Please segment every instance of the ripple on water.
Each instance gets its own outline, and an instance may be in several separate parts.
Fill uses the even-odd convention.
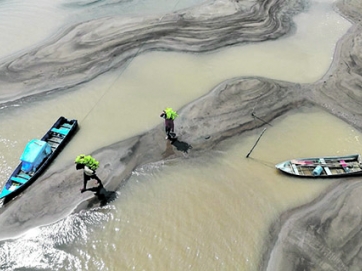
[[[0,242],[0,269],[4,271],[14,270],[18,268],[23,269],[33,269],[37,268],[47,270],[101,270],[99,269],[87,269],[86,266],[93,266],[100,268],[106,264],[100,259],[95,260],[85,247],[94,248],[97,241],[89,240],[89,236],[97,229],[102,228],[102,224],[112,219],[114,207],[111,204],[105,207],[83,212],[69,216],[54,224],[30,230],[23,236],[18,239]]]

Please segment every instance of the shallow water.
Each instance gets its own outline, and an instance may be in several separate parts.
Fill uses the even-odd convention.
[[[26,1],[16,0],[10,1],[0,1],[0,57],[6,57],[41,43],[46,39],[52,37],[60,30],[73,24],[97,18],[108,16],[147,16],[157,14],[162,14],[189,7],[203,2],[203,0],[136,0],[132,1],[118,0],[102,0],[98,1],[88,0],[80,0],[76,1],[70,0],[54,0],[50,1],[44,0],[28,0]]]
[[[360,133],[334,117],[311,108],[305,108],[294,115],[277,120],[267,130],[249,158],[245,157],[262,131],[257,130],[229,141],[199,158],[155,163],[136,170],[119,192],[118,199],[107,207],[71,215],[55,224],[32,230],[20,239],[0,243],[0,270],[12,270],[18,268],[55,270],[257,270],[264,238],[270,224],[281,212],[313,199],[332,182],[328,181],[305,181],[280,175],[273,166],[278,162],[295,157],[356,153],[361,149]],[[331,0],[313,1],[309,11],[296,16],[297,27],[295,34],[276,41],[259,44],[231,47],[201,55],[155,52],[138,56],[124,69],[101,76],[91,82],[65,92],[46,96],[28,103],[0,109],[0,127],[7,127],[0,131],[0,186],[4,183],[17,163],[23,148],[29,139],[42,136],[60,115],[79,119],[81,129],[48,170],[55,170],[64,163],[71,163],[77,154],[91,152],[98,148],[146,131],[161,123],[159,113],[166,105],[177,109],[206,93],[222,81],[237,76],[262,76],[299,83],[314,82],[324,75],[330,65],[337,40],[346,32],[350,24],[331,10]],[[34,0],[32,5],[11,4],[7,0],[0,5],[0,13],[7,14],[7,25],[1,24],[1,44],[9,40],[8,46],[1,47],[0,55],[7,56],[40,42],[51,36],[67,22],[101,16],[112,11],[112,4],[128,6],[123,12],[136,12],[161,13],[181,8],[181,1],[77,1],[38,2]],[[39,26],[36,31],[20,20],[30,21]],[[184,7],[197,1],[186,1]],[[12,30],[17,29],[17,35],[11,35]]]
[[[295,157],[315,156],[320,154],[333,155],[355,153],[361,149],[361,134],[341,121],[324,112],[307,108],[292,115],[275,121],[267,129],[249,157],[245,157],[261,133],[261,129],[226,142],[199,158],[155,163],[147,165],[133,172],[132,176],[121,189],[117,200],[104,208],[99,208],[72,215],[52,225],[32,230],[18,240],[1,242],[2,251],[0,255],[2,270],[12,270],[18,267],[34,268],[39,267],[54,270],[258,270],[258,261],[268,227],[281,212],[313,199],[334,180],[307,180],[289,177],[278,172],[273,166],[278,162]],[[326,122],[331,125],[319,125]]]

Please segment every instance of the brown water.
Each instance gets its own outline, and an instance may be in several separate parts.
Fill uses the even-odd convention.
[[[312,200],[334,181],[307,181],[284,176],[273,167],[277,162],[297,157],[359,153],[361,148],[359,133],[338,119],[312,108],[305,108],[291,116],[277,120],[267,130],[249,158],[245,157],[259,136],[261,129],[226,142],[199,158],[155,163],[136,170],[119,192],[119,198],[109,206],[69,216],[55,224],[32,230],[20,239],[1,243],[0,264],[5,271],[17,268],[40,268],[55,270],[256,270],[264,238],[270,224],[281,212]],[[41,136],[60,115],[79,119],[81,128],[79,132],[48,170],[55,170],[63,163],[71,162],[77,154],[90,152],[98,148],[146,131],[160,123],[159,113],[166,105],[177,109],[206,93],[223,80],[237,76],[262,76],[302,83],[315,81],[326,72],[331,62],[336,42],[349,27],[348,23],[331,10],[331,1],[317,1],[309,12],[295,17],[299,27],[294,36],[262,44],[233,47],[201,55],[156,52],[137,56],[125,70],[102,76],[90,83],[73,90],[12,108],[5,108],[0,111],[0,127],[7,127],[0,132],[0,169],[3,174],[0,183],[3,184],[17,163],[23,148],[29,139]],[[43,23],[49,19],[45,15]]]
[[[53,225],[33,230],[18,240],[5,242],[3,246],[8,252],[7,261],[21,260],[22,266],[48,265],[53,267],[62,266],[59,270],[102,270],[130,270],[256,270],[264,240],[269,226],[281,212],[312,200],[329,185],[335,182],[330,180],[307,180],[289,177],[278,172],[274,167],[275,163],[294,157],[347,154],[358,152],[361,148],[360,138],[361,134],[341,121],[323,112],[308,108],[285,118],[276,120],[266,131],[250,156],[246,159],[246,155],[259,137],[261,129],[226,142],[217,148],[196,159],[188,159],[155,163],[136,170],[119,192],[119,198],[106,208],[87,211],[77,215],[73,215]],[[21,253],[32,259],[32,263],[27,264],[16,256]],[[48,256],[38,256],[45,250]]]

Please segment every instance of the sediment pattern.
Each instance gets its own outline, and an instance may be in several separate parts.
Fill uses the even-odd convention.
[[[308,206],[289,211],[282,219],[282,226],[278,225],[273,234],[278,234],[278,238],[270,253],[271,255],[270,260],[264,263],[268,265],[262,270],[339,270],[360,270],[361,263],[361,240],[362,236],[361,227],[362,213],[359,202],[362,194],[362,187],[359,182],[354,181],[352,182],[345,182],[335,187],[326,195],[316,200]]]
[[[111,69],[122,66],[133,56],[149,50],[169,50],[191,52],[203,52],[238,43],[263,41],[280,37],[292,30],[292,16],[303,8],[304,1],[269,0],[240,1],[225,0],[209,2],[200,7],[166,15],[161,18],[139,18],[127,19],[105,18],[77,25],[66,30],[57,39],[5,63],[0,66],[0,84],[9,90],[0,97],[1,101],[8,102],[30,95],[39,95],[43,92],[65,89],[90,80]],[[357,129],[362,130],[362,39],[361,30],[362,6],[359,0],[345,0],[338,3],[339,11],[353,22],[353,27],[338,45],[333,64],[328,74],[317,83],[301,85],[262,78],[236,78],[225,81],[204,96],[179,110],[180,116],[177,124],[183,132],[179,136],[193,146],[192,157],[210,149],[223,140],[264,125],[252,119],[250,112],[257,107],[258,116],[266,121],[271,121],[275,118],[303,105],[318,106],[353,125]],[[361,183],[354,181],[343,180],[340,184],[309,205],[287,212],[272,226],[263,259],[260,264],[260,270],[312,270],[360,270],[361,246]],[[13,237],[32,227],[52,222],[69,214],[77,206],[76,211],[95,205],[97,200],[79,196],[77,177],[73,165],[59,172],[47,174],[37,181],[37,189],[29,191],[0,211],[0,238]],[[102,162],[99,174],[107,180],[107,188],[111,190],[118,188],[138,166],[171,158],[183,157],[182,153],[175,151],[172,145],[165,146],[162,129],[158,126],[146,133],[98,150],[94,153]]]
[[[295,270],[314,271],[347,270],[352,271],[361,269],[361,245],[362,229],[361,225],[362,215],[361,211],[362,205],[360,200],[362,186],[360,181],[343,180],[332,189],[310,204],[287,212],[271,227],[270,236],[270,243],[264,255],[260,270],[272,271],[277,270],[290,271]],[[361,31],[362,5],[360,1],[351,0],[338,2],[339,11],[353,22],[353,26],[338,45],[332,66],[328,74],[316,84],[307,86],[311,90],[309,99],[333,114],[339,117],[358,129],[362,130],[362,111],[361,107],[362,97],[362,38]]]
[[[303,8],[298,0],[288,1],[284,0],[252,1],[247,6],[238,1],[221,0],[208,3],[189,11],[187,10],[166,15],[161,18],[157,17],[143,18],[103,18],[78,24],[66,29],[57,37],[47,43],[9,61],[0,65],[0,84],[4,87],[0,97],[0,102],[5,102],[29,95],[39,94],[42,92],[66,89],[88,81],[103,73],[126,64],[127,60],[146,51],[157,50],[192,52],[203,52],[213,50],[234,44],[249,42],[258,42],[270,39],[275,39],[287,33],[292,26],[291,16]]]

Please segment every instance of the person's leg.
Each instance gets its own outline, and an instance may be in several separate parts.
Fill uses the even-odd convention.
[[[174,122],[172,119],[170,122],[170,132],[174,133]]]
[[[174,121],[172,120],[168,120],[168,126],[167,124],[168,129],[167,133],[168,139],[171,139],[176,137],[176,134],[174,132]]]
[[[166,133],[169,133],[171,131],[172,127],[172,120],[166,119],[165,124],[165,129]]]
[[[83,171],[84,182],[83,183],[83,188],[81,190],[82,194],[85,190],[86,191],[87,182],[90,180],[90,176],[86,175]]]
[[[168,125],[169,127],[168,123],[168,119],[165,119],[165,124],[164,122],[165,127],[165,131],[167,135],[167,133],[169,128]]]
[[[174,138],[176,137],[176,133],[174,131],[174,122],[172,119],[171,126],[171,130],[170,135],[173,139]]]
[[[104,190],[103,185],[99,179],[98,177],[98,186],[84,189],[82,189],[82,193],[86,191],[91,191],[95,193],[95,195],[98,195],[103,188]]]
[[[169,119],[166,120],[166,125],[165,130],[166,128],[166,134],[168,138],[171,138],[172,137],[171,133],[173,133],[173,120]]]
[[[102,182],[99,177],[95,174],[91,177],[96,180],[97,180],[97,182],[98,184],[103,186],[102,183]]]
[[[92,188],[88,188],[83,191],[88,191],[95,192],[95,194],[98,190],[98,187],[90,187]]]

